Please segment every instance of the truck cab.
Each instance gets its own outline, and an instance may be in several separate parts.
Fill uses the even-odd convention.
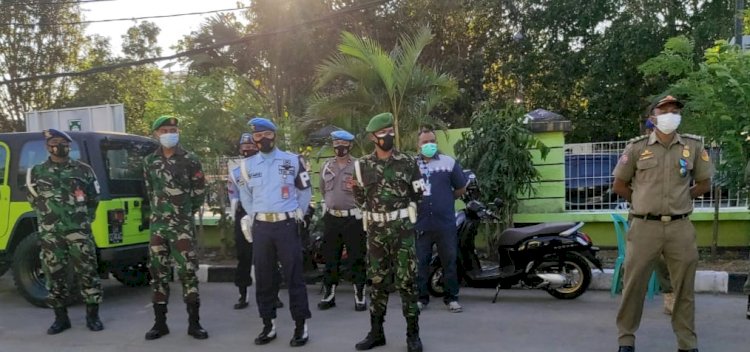
[[[113,132],[68,132],[74,141],[71,145],[70,157],[85,162],[91,166],[100,184],[100,201],[91,227],[99,262],[99,272],[102,278],[107,278],[111,272],[115,278],[127,285],[134,286],[146,285],[150,279],[147,268],[149,234],[148,223],[148,201],[144,188],[142,166],[143,157],[156,149],[159,145],[153,140],[145,137]],[[12,268],[14,282],[20,293],[31,303],[38,306],[45,306],[47,293],[40,265],[36,215],[26,199],[26,174],[31,167],[47,160],[46,142],[41,132],[26,132],[22,133],[0,133],[0,275]]]

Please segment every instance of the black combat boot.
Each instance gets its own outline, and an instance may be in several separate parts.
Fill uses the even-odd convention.
[[[354,286],[355,302],[355,311],[364,311],[367,309],[365,295],[365,285],[363,284],[355,284]]]
[[[52,335],[58,334],[72,327],[67,313],[67,309],[64,307],[62,308],[54,308],[55,320],[51,326],[47,329],[47,334]]]
[[[750,296],[749,294],[748,299],[747,308],[746,317],[749,321],[750,319]]]
[[[418,317],[407,318],[407,352],[422,352],[423,348],[421,340],[419,336],[419,332]]]
[[[199,312],[200,302],[192,302],[187,304],[187,310],[189,317],[188,321],[189,323],[188,331],[188,335],[200,340],[207,339],[208,335],[207,331],[202,328],[199,322]]]
[[[324,292],[322,300],[318,304],[318,308],[321,310],[326,310],[336,306],[335,299],[335,292],[337,285],[324,285]]]
[[[277,296],[275,301],[274,303],[274,307],[277,309],[283,308],[284,306],[283,302],[282,302],[278,296]]]
[[[309,336],[308,332],[307,325],[304,319],[295,321],[295,328],[293,337],[290,342],[290,346],[294,347],[298,347],[303,346],[308,342]]]
[[[275,339],[276,337],[275,321],[272,319],[268,319],[264,318],[263,321],[264,327],[262,331],[254,341],[255,345],[264,345],[269,343]]]
[[[170,332],[168,327],[166,323],[167,304],[158,304],[154,303],[153,307],[155,319],[155,323],[153,327],[146,333],[145,338],[147,340],[154,340],[166,335]]]
[[[383,316],[375,316],[371,315],[371,331],[367,334],[366,338],[355,345],[356,350],[360,351],[369,350],[379,346],[384,346],[386,343],[386,341],[383,328],[384,318]]]
[[[104,329],[104,327],[99,317],[99,304],[87,304],[86,309],[86,325],[90,331],[100,331]]]
[[[238,302],[234,305],[234,309],[238,310],[241,309],[247,308],[249,304],[247,301],[247,287],[239,287],[239,291],[240,295]]]

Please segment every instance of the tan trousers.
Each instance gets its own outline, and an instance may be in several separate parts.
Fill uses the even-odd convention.
[[[698,258],[695,229],[688,218],[665,223],[635,218],[627,235],[626,254],[624,265],[624,286],[621,305],[617,317],[617,325],[619,333],[618,341],[620,346],[635,346],[635,333],[640,324],[650,276],[660,256],[663,256],[671,277],[675,301],[672,317],[672,326],[677,339],[679,349],[688,349],[697,348],[697,337],[695,332],[694,315],[695,306],[694,295],[695,274]]]

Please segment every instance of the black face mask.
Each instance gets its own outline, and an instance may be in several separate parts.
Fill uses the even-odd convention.
[[[335,148],[334,146],[336,156],[341,157],[343,157],[347,155],[349,151],[349,147],[347,146],[336,146]]]
[[[244,150],[239,153],[245,158],[247,158],[252,156],[258,153],[258,150]]]
[[[68,156],[70,152],[70,146],[60,144],[62,145],[53,146],[49,147],[51,148],[51,154],[58,157],[63,158],[69,157]]]
[[[255,141],[261,153],[269,153],[273,150],[275,143],[275,139],[267,138],[263,138],[259,141]]]
[[[376,136],[377,141],[376,143],[381,150],[385,151],[389,151],[393,148],[394,144],[394,136],[389,134],[381,138]]]

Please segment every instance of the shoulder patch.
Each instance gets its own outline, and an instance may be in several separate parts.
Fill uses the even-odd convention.
[[[647,139],[650,136],[648,135],[642,135],[637,137],[636,137],[629,140],[628,139],[628,143],[633,143]]]
[[[681,137],[683,137],[695,140],[702,141],[704,137],[696,135],[692,134],[680,134]]]

